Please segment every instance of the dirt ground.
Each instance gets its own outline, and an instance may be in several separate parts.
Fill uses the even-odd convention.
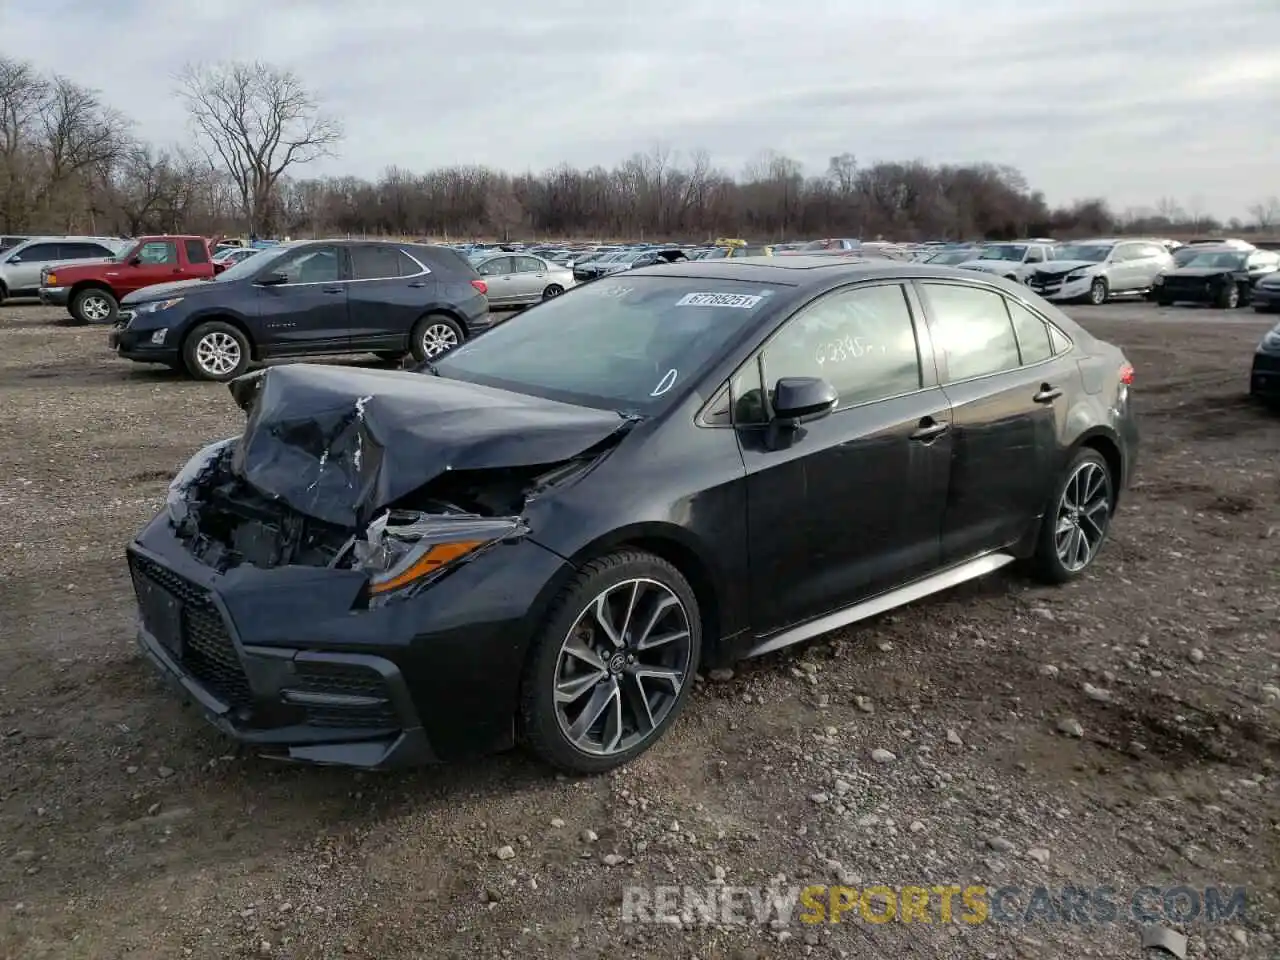
[[[581,780],[558,778],[519,753],[458,766],[382,775],[280,765],[239,752],[162,687],[134,649],[132,595],[121,553],[130,536],[160,505],[167,480],[200,444],[237,432],[241,418],[224,389],[114,359],[102,330],[62,326],[59,311],[18,304],[0,309],[0,957],[20,958],[439,957],[1138,957],[1139,935],[1133,923],[868,923],[855,911],[839,924],[622,923],[624,886],[789,883],[1115,887],[1121,905],[1140,886],[1246,886],[1247,908],[1226,923],[1187,922],[1190,957],[1280,957],[1280,797],[1280,419],[1246,400],[1249,357],[1268,323],[1250,313],[1124,304],[1072,311],[1091,331],[1122,346],[1134,364],[1144,440],[1139,474],[1098,565],[1082,582],[1052,590],[1003,573],[795,650],[739,666],[732,679],[701,682],[684,718],[658,747],[617,775]]]

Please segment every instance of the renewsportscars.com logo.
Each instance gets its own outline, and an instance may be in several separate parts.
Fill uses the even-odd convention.
[[[1143,886],[1126,893],[1109,886],[1034,887],[969,885],[892,886],[876,885],[862,887],[826,885],[752,887],[709,884],[701,886],[631,886],[623,889],[622,922],[671,924],[700,923],[732,925],[765,924],[777,926],[850,922],[949,924],[1108,924],[1132,921],[1144,925],[1163,920],[1181,924],[1243,922],[1247,899],[1244,887]]]

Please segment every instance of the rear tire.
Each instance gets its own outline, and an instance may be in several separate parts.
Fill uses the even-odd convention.
[[[1115,480],[1105,459],[1093,448],[1082,448],[1075,455],[1055,486],[1044,515],[1031,565],[1038,579],[1051,584],[1061,584],[1077,578],[1091,566],[1105,542],[1114,505]]]
[[[691,694],[701,651],[701,623],[697,600],[685,577],[669,562],[642,551],[625,549],[586,563],[556,598],[527,656],[521,686],[518,721],[525,745],[549,765],[575,774],[598,774],[627,763],[656,743],[683,711]]]
[[[542,299],[545,300],[551,299],[564,293],[564,288],[558,284],[552,284],[547,286],[542,293]]]
[[[444,355],[465,341],[465,334],[457,322],[444,314],[428,314],[416,323],[412,332],[410,344],[412,353],[416,361],[420,363],[436,359]]]
[[[198,326],[189,333],[183,342],[182,355],[185,368],[195,379],[218,382],[228,382],[243,374],[250,364],[250,347],[246,337],[238,328],[221,321],[209,321]]]
[[[79,324],[103,324],[114,321],[118,313],[118,303],[111,292],[95,287],[91,287],[82,290],[73,295],[69,304],[69,313]]]

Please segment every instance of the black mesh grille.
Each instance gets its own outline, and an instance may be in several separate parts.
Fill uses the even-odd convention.
[[[178,600],[181,606],[182,641],[180,658],[185,669],[214,695],[232,707],[248,706],[253,700],[247,677],[236,653],[230,635],[222,618],[205,588],[144,557],[131,554],[129,559],[134,577],[141,576],[160,586]]]
[[[357,664],[300,661],[295,663],[297,674],[296,688],[308,692],[376,698],[376,702],[361,704],[341,704],[309,705],[305,708],[308,723],[316,726],[385,729],[397,728],[399,723],[383,676],[376,671]]]

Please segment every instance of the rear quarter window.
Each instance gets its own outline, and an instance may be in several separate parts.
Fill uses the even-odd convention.
[[[457,251],[442,247],[405,247],[408,253],[425,264],[431,269],[451,278],[476,279],[480,276],[472,263]]]

